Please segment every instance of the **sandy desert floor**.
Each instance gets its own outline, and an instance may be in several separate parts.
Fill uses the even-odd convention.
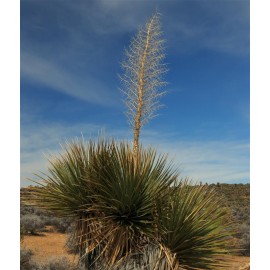
[[[32,259],[37,262],[44,263],[50,259],[54,257],[66,256],[69,260],[73,262],[77,262],[78,256],[68,253],[68,251],[65,247],[67,236],[66,234],[61,233],[53,231],[46,232],[41,233],[43,234],[33,236],[31,235],[24,236],[24,238],[21,244],[21,248],[30,249],[34,252]],[[249,265],[250,259],[249,257],[237,256],[228,256],[228,260],[231,259],[232,263],[228,269],[232,270],[236,270],[245,269]]]

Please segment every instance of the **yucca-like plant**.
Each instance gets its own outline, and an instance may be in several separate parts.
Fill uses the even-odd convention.
[[[62,216],[73,217],[76,222],[74,234],[75,244],[81,255],[88,263],[89,267],[97,267],[102,265],[102,269],[111,268],[116,265],[129,265],[133,264],[146,269],[158,269],[162,268],[167,269],[221,269],[223,264],[221,255],[225,253],[230,231],[226,229],[225,219],[227,215],[225,209],[219,207],[220,199],[205,186],[193,186],[186,181],[182,181],[180,185],[176,186],[177,174],[164,155],[157,155],[154,149],[149,148],[145,149],[139,148],[139,164],[135,161],[132,148],[128,143],[100,140],[96,143],[92,141],[86,142],[76,140],[63,146],[64,152],[49,159],[51,166],[48,174],[39,177],[43,181],[42,188],[33,188],[30,198],[31,202],[40,207]],[[150,254],[142,255],[147,249]],[[147,255],[152,258],[146,262]]]
[[[155,150],[149,148],[145,149],[139,148],[138,154],[139,162],[135,162],[132,148],[126,143],[119,143],[100,140],[97,144],[92,141],[86,143],[78,141],[64,145],[64,153],[50,158],[51,167],[49,169],[49,173],[41,177],[43,188],[35,188],[31,194],[31,201],[40,207],[45,208],[61,216],[70,216],[77,220],[77,224],[75,234],[77,245],[82,255],[89,254],[92,261],[100,256],[109,266],[128,256],[141,251],[145,246],[154,241],[157,232],[156,217],[157,201],[165,197],[171,184],[177,180],[177,174],[167,162],[166,156],[156,154]]]
[[[187,180],[180,182],[180,186],[173,189],[170,194],[163,203],[159,204],[160,207],[158,211],[160,239],[161,248],[164,249],[164,255],[170,263],[172,269],[207,269],[223,269],[229,266],[228,259],[223,256],[227,253],[230,246],[230,237],[233,232],[233,224],[228,221],[228,213],[226,208],[221,207],[222,198],[217,196],[217,194],[207,186],[194,186]]]
[[[138,151],[139,163],[135,164],[134,156],[131,148],[127,145],[121,143],[119,146],[114,148],[106,167],[100,165],[105,163],[102,159],[97,165],[97,169],[102,168],[99,172],[98,194],[94,198],[98,203],[90,206],[89,210],[98,213],[102,213],[98,220],[103,220],[103,230],[100,232],[103,236],[104,232],[108,234],[106,240],[109,244],[106,248],[105,253],[112,257],[113,261],[124,254],[130,254],[135,252],[150,241],[155,238],[155,217],[154,213],[157,199],[164,197],[170,184],[176,180],[176,175],[166,163],[166,157],[162,156],[156,157],[155,151],[151,149],[141,150]]]

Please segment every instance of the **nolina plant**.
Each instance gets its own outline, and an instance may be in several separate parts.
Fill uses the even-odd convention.
[[[161,62],[164,58],[160,27],[158,14],[154,14],[133,40],[130,47],[126,52],[127,60],[123,62],[124,72],[122,78],[124,82],[129,118],[134,134],[133,146],[125,142],[117,142],[113,140],[83,141],[75,140],[67,143],[63,147],[63,153],[49,158],[50,166],[47,173],[39,177],[42,188],[35,187],[25,199],[60,216],[71,217],[76,221],[73,238],[82,258],[90,269],[135,269],[186,269],[221,269],[227,265],[220,255],[225,254],[231,229],[227,221],[227,214],[226,209],[220,207],[220,200],[213,191],[204,186],[192,186],[189,181],[180,179],[166,155],[158,154],[155,149],[142,147],[139,143],[140,130],[143,124],[153,117],[155,112],[158,108],[158,98],[164,93],[159,91],[164,84],[162,78],[165,68]]]

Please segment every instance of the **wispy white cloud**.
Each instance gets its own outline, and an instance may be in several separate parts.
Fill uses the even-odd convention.
[[[213,182],[236,182],[249,181],[249,143],[241,141],[226,141],[222,140],[218,141],[189,141],[180,139],[178,140],[166,140],[163,142],[156,144],[160,147],[158,148],[169,153],[174,158],[175,162],[181,169],[183,176],[187,176],[197,181],[201,181],[210,183]]]
[[[96,79],[90,76],[87,78],[83,78],[74,74],[69,72],[67,68],[63,67],[56,61],[44,59],[43,57],[29,53],[21,52],[21,77],[23,78],[39,84],[44,85],[52,89],[82,100],[88,102],[101,105],[110,106],[114,106],[116,103],[114,93],[109,90],[107,85]]]
[[[78,45],[80,43],[90,46],[93,41],[93,34],[104,38],[109,37],[112,43],[114,36],[135,32],[139,25],[143,25],[147,18],[154,12],[156,8],[163,14],[164,32],[167,38],[169,48],[173,48],[175,53],[198,50],[207,48],[212,50],[234,54],[245,55],[249,54],[249,1],[234,1],[233,5],[230,1],[158,1],[136,1],[116,0],[112,1],[102,0],[96,1],[86,1],[76,2],[72,1],[64,2],[57,2],[58,9],[51,5],[51,13],[57,16],[57,10],[64,10],[68,14],[73,14],[76,20],[72,22],[64,17],[58,20],[58,25],[69,37],[68,41]],[[40,27],[40,23],[37,19],[34,24],[29,24],[29,27]]]
[[[106,33],[128,32],[136,30],[139,23],[143,23],[151,14],[157,8],[164,15],[161,22],[164,22],[164,32],[167,38],[169,48],[176,48],[175,53],[205,49],[237,55],[247,55],[249,51],[249,1],[235,1],[233,5],[225,1],[198,1],[194,2],[182,1],[180,3],[176,1],[147,1],[143,5],[141,1],[133,1],[131,5],[129,1],[110,1],[102,0],[94,7],[100,10],[110,12],[110,15],[103,19],[99,25]],[[89,9],[85,8],[80,10],[83,17],[88,18],[87,14]],[[109,27],[105,27],[108,20],[112,22]],[[101,14],[101,12],[95,14]]]
[[[247,26],[249,21],[249,6],[245,3],[237,3],[235,8],[225,6],[221,9],[217,3],[213,5],[206,1],[202,3],[196,3],[196,7],[206,19],[196,20],[196,15],[191,8],[191,4],[184,3],[180,4],[172,1],[165,4],[159,1],[151,1],[143,3],[139,1],[133,1],[131,5],[130,1],[103,1],[83,1],[79,3],[71,1],[66,2],[56,1],[57,9],[54,5],[46,3],[46,10],[37,16],[22,17],[21,68],[21,74],[22,78],[34,83],[47,86],[51,89],[90,103],[106,106],[117,106],[119,98],[119,93],[116,85],[110,84],[112,66],[115,70],[120,60],[120,53],[123,49],[123,45],[119,46],[117,40],[121,40],[128,34],[133,34],[139,25],[144,23],[148,16],[150,16],[156,6],[165,14],[162,19],[168,43],[168,48],[173,50],[173,54],[181,52],[201,50],[205,48],[213,50],[242,55],[249,53],[249,35]],[[48,23],[46,15],[50,15],[54,22],[53,26]],[[36,7],[43,10],[44,3],[34,3]],[[48,36],[52,36],[49,43],[44,41],[44,37]],[[117,55],[117,58],[112,58],[112,55]],[[117,80],[116,70],[114,79]]]
[[[160,152],[169,154],[169,158],[173,159],[175,166],[180,169],[182,177],[187,176],[196,181],[201,181],[210,183],[215,182],[225,182],[229,183],[249,181],[249,143],[241,141],[204,141],[182,140],[171,134],[161,134],[155,131],[148,130],[144,130],[142,138],[143,145],[150,145],[156,148]],[[46,171],[48,164],[43,154],[56,153],[60,151],[60,144],[75,137],[80,137],[82,133],[85,139],[93,138],[97,138],[98,132],[105,131],[105,135],[119,139],[131,140],[131,132],[127,129],[116,129],[106,130],[106,127],[83,124],[76,124],[70,125],[52,123],[44,125],[41,124],[37,126],[29,124],[21,129],[21,185],[27,185],[32,184],[26,178],[35,178],[33,174],[39,171]]]
[[[142,3],[141,1],[131,1],[116,0],[112,1],[102,0],[95,1],[88,2],[90,1],[81,2],[78,6],[78,3],[72,2],[68,3],[69,8],[76,11],[79,15],[85,26],[91,31],[100,34],[110,35],[123,34],[136,30],[138,26],[144,24],[145,20],[154,12],[154,8],[155,4],[151,1],[146,1]]]
[[[176,53],[196,51],[206,49],[213,51],[225,53],[234,55],[245,56],[249,54],[249,1],[235,1],[233,4],[225,1],[200,1],[196,2],[183,2],[183,8],[179,9],[178,16],[173,16],[165,18],[167,25],[166,30],[168,33],[168,39],[172,39],[176,41],[171,46]]]

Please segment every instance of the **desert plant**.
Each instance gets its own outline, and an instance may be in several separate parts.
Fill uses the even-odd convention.
[[[34,262],[32,260],[33,253],[32,250],[28,249],[21,249],[20,252],[20,269],[23,270],[37,270],[39,269],[38,265]]]
[[[34,234],[35,234],[42,229],[43,229],[45,224],[41,217],[38,216],[33,214],[27,214],[23,216],[22,216],[20,220],[21,225],[23,228],[25,233],[31,232],[29,233]]]
[[[46,211],[33,206],[32,206],[21,204],[20,207],[20,215],[22,216],[28,214],[30,214],[42,217],[47,216],[49,216],[49,213]]]
[[[50,258],[46,263],[42,263],[38,262],[32,260],[33,253],[31,249],[25,250],[26,249],[21,249],[20,254],[20,269],[23,270],[86,270],[84,266],[82,264],[70,261],[67,257],[63,256]]]
[[[74,263],[70,261],[67,257],[63,256],[61,257],[55,257],[50,259],[46,264],[40,265],[39,266],[39,270],[85,270],[85,268],[83,265]]]
[[[65,246],[67,249],[69,253],[78,254],[79,254],[79,250],[77,242],[78,242],[78,239],[76,237],[76,230],[75,232],[76,227],[76,223],[74,222],[66,229],[67,237],[66,241]]]
[[[73,219],[65,217],[61,218],[62,217],[44,216],[43,219],[46,225],[54,226],[57,231],[62,233],[66,233],[71,225],[73,220]]]
[[[173,269],[172,264],[168,259],[168,256],[165,256],[165,249],[163,248],[159,245],[149,245],[149,246],[145,248],[142,254],[138,254],[137,256],[132,256],[121,265],[119,269],[123,270],[126,269],[147,270],[159,270],[157,269],[169,270]],[[166,249],[166,255],[171,254],[170,250]],[[182,268],[178,268],[178,270],[182,270]]]
[[[92,141],[87,143],[79,142],[69,143],[65,148],[65,153],[51,159],[50,175],[43,179],[45,182],[44,187],[32,191],[32,202],[64,216],[73,216],[77,220],[74,231],[75,246],[80,250],[80,254],[89,267],[97,266],[103,264],[103,269],[124,261],[135,254],[139,254],[150,245],[156,245],[161,248],[162,253],[158,263],[164,263],[164,259],[171,263],[170,267],[181,266],[187,269],[195,269],[195,267],[204,267],[210,269],[217,264],[220,268],[222,264],[217,262],[217,256],[226,252],[227,238],[230,232],[225,230],[226,226],[223,222],[227,212],[220,205],[215,193],[204,186],[192,186],[186,182],[174,187],[170,186],[177,181],[177,174],[172,168],[172,164],[167,164],[166,156],[158,156],[154,150],[149,148],[145,149],[139,148],[139,163],[135,161],[132,148],[126,143],[106,142],[101,140],[97,144]],[[81,164],[81,159],[85,154],[88,158]],[[140,260],[140,256],[135,256],[136,260]],[[84,197],[77,194],[88,194]]]
[[[193,186],[186,180],[181,183],[179,187],[172,189],[171,195],[166,197],[166,201],[158,205],[162,206],[158,210],[160,241],[161,247],[164,247],[164,256],[166,256],[172,267],[178,269],[178,267],[185,269],[222,269],[227,266],[227,262],[219,255],[225,255],[228,251],[227,247],[230,245],[230,237],[233,226],[227,222],[228,213],[226,208],[222,207],[222,198],[218,197],[213,190],[201,185]],[[165,252],[167,248],[170,253]]]
[[[34,206],[21,205],[21,207],[20,216],[22,220],[21,225],[21,232],[25,231],[25,229],[22,223],[28,222],[29,218],[37,220],[44,226],[54,226],[59,232],[64,233],[66,232],[71,225],[71,224],[73,220],[70,218],[65,217],[65,218],[58,217],[47,211],[38,208]],[[29,225],[28,223],[27,228],[28,229],[29,229]],[[36,223],[35,221],[34,226]]]
[[[242,255],[249,256],[250,254],[250,228],[249,224],[245,223],[239,226],[239,236],[240,254]]]
[[[135,163],[132,148],[126,143],[105,142],[101,140],[96,145],[92,140],[88,143],[78,142],[70,143],[65,146],[65,153],[58,157],[51,159],[50,175],[42,178],[45,182],[44,187],[33,190],[31,200],[41,207],[48,209],[64,216],[72,216],[77,219],[76,229],[77,245],[80,249],[82,256],[86,251],[91,254],[102,253],[102,258],[111,265],[122,258],[143,248],[149,241],[155,237],[154,214],[157,199],[164,197],[171,183],[176,180],[177,174],[166,161],[166,156],[158,156],[153,149],[139,149],[139,163]]]
[[[162,252],[158,246],[154,245],[149,245],[143,249],[140,253],[132,254],[127,257],[123,260],[122,260],[117,264],[110,266],[110,268],[107,268],[106,264],[101,259],[95,267],[90,269],[98,270],[102,270],[106,269],[111,270],[155,270],[160,269],[165,270],[169,270],[171,269],[170,264],[165,257],[160,258],[160,254],[162,254]]]

